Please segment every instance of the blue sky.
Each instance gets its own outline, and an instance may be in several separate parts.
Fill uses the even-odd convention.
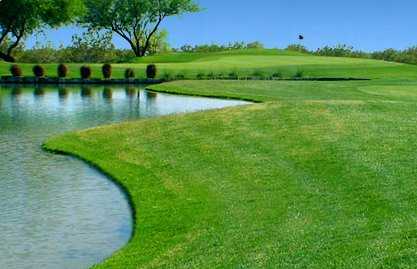
[[[370,51],[388,48],[396,48],[401,49],[417,44],[417,21],[414,16],[417,10],[417,1],[413,0],[338,0],[318,0],[314,1],[308,0],[199,0],[200,5],[205,9],[200,13],[168,19],[162,26],[169,31],[169,41],[174,48],[185,44],[220,43],[227,43],[231,41],[261,41],[268,47],[284,47],[289,44],[297,42],[297,36],[301,32],[306,38],[303,44],[312,49],[325,45],[347,44],[359,49]],[[80,30],[75,27],[68,27],[58,30],[49,30],[37,37],[31,37],[26,44],[31,47],[37,40],[42,42],[49,40],[56,44],[69,44],[72,34]],[[119,47],[128,47],[122,40],[115,38],[115,44]]]

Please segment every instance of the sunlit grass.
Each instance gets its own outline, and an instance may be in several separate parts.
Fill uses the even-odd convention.
[[[45,145],[49,149],[76,155],[97,165],[127,188],[137,212],[134,238],[127,246],[96,268],[414,268],[417,263],[416,232],[417,210],[417,154],[416,116],[417,112],[417,82],[383,81],[339,82],[207,81],[181,81],[152,86],[154,90],[174,93],[246,99],[263,103],[219,110],[136,121],[69,134],[51,139]]]

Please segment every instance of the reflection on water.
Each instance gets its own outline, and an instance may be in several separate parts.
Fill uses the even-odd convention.
[[[129,240],[132,230],[132,222],[130,209],[124,196],[115,185],[94,169],[71,157],[59,156],[43,152],[40,148],[41,143],[49,136],[67,131],[87,128],[120,121],[180,112],[185,112],[243,104],[244,102],[167,95],[148,92],[132,87],[42,87],[30,88],[0,87],[0,268],[46,268],[87,268],[107,257],[120,248]]]

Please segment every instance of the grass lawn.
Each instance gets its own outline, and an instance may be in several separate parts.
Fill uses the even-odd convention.
[[[342,82],[205,81],[181,81],[152,86],[157,91],[197,95],[249,99],[260,103],[233,108],[135,121],[72,133],[50,139],[44,146],[49,149],[78,156],[96,165],[122,184],[129,191],[136,213],[135,234],[130,243],[96,268],[413,268],[417,263],[417,81],[403,80],[387,80]],[[385,73],[385,77],[410,77],[417,67],[373,61],[331,58],[319,59],[308,56],[281,56],[274,64],[285,68],[298,61],[311,71],[342,75],[342,67],[353,74],[375,76]],[[271,63],[263,59],[258,64],[267,65]],[[231,58],[220,61],[238,61]]]
[[[240,76],[252,75],[256,72],[266,76],[270,76],[275,73],[279,73],[283,77],[288,78],[292,77],[298,72],[302,72],[304,77],[343,77],[366,78],[417,79],[417,66],[366,59],[361,59],[313,56],[282,50],[258,50],[247,50],[217,53],[181,53],[147,57],[140,59],[133,63],[113,64],[113,78],[123,78],[125,69],[129,67],[135,69],[137,77],[145,78],[145,68],[148,63],[156,63],[159,70],[159,77],[163,77],[167,74],[171,77],[183,76],[187,78],[195,79],[199,75],[208,76],[212,75],[216,76],[220,75],[227,76],[231,73],[235,73]],[[68,64],[70,71],[69,77],[79,78],[79,69],[83,64]],[[57,64],[44,64],[48,76],[56,76]],[[101,78],[101,64],[91,64],[94,78]],[[9,75],[9,63],[0,62],[0,76]],[[21,64],[24,75],[31,76],[33,64]]]

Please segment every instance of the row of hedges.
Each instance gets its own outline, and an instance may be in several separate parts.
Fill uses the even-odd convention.
[[[87,66],[82,66],[80,69],[80,77],[86,80],[91,79],[92,75],[92,71],[91,67]],[[69,75],[69,70],[68,66],[64,64],[60,64],[57,68],[57,76],[60,78],[65,78]],[[35,65],[32,70],[33,74],[37,78],[44,78],[46,75],[45,69],[40,65]],[[104,64],[102,67],[102,75],[104,79],[112,79],[112,66],[109,64]],[[157,74],[157,67],[153,64],[147,65],[146,74],[148,79],[154,79]],[[10,68],[10,72],[13,77],[23,77],[23,72],[20,66],[16,65],[12,65]],[[126,79],[131,79],[135,78],[135,71],[131,68],[127,68],[124,75]]]
[[[175,74],[165,72],[159,77],[165,81],[191,79],[204,80],[219,80],[223,79],[234,80],[266,80],[289,79],[299,79],[304,77],[304,72],[301,70],[297,70],[294,74],[287,76],[280,72],[270,73],[266,73],[259,70],[255,70],[250,74],[240,74],[236,71],[232,71],[228,73],[221,73],[207,72],[209,73],[200,72],[192,77],[186,76],[186,74],[182,72]],[[93,72],[90,66],[82,66],[79,71],[81,80],[90,80]],[[104,64],[101,71],[102,77],[106,80],[112,79],[112,66],[109,64]],[[146,67],[146,77],[149,79],[155,79],[158,72],[156,65],[151,64]],[[57,68],[57,74],[58,78],[65,78],[68,76],[69,70],[68,66],[64,64],[60,64]],[[33,75],[37,78],[44,78],[46,75],[45,69],[40,65],[33,66]],[[22,77],[23,75],[22,69],[18,65],[14,65],[9,69],[13,77]],[[135,79],[135,71],[131,68],[127,68],[123,76],[127,79]]]

